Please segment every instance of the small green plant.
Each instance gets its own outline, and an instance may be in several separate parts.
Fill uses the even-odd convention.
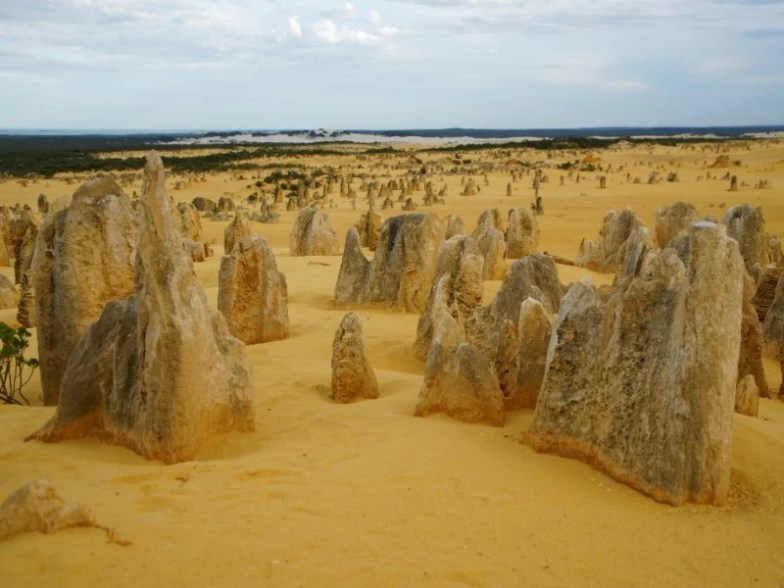
[[[6,404],[30,404],[29,400],[22,394],[22,389],[30,380],[39,364],[38,360],[34,358],[25,358],[24,353],[29,344],[30,332],[24,327],[13,328],[4,322],[0,322],[0,341],[3,345],[0,349],[0,401]]]

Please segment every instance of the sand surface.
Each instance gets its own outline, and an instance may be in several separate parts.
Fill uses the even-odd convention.
[[[370,358],[378,376],[381,398],[338,406],[329,399],[331,342],[344,311],[333,309],[332,295],[341,257],[289,258],[288,234],[295,213],[283,211],[278,225],[253,224],[253,230],[270,240],[289,285],[290,339],[247,347],[255,384],[257,433],[224,435],[211,440],[192,462],[168,466],[146,460],[129,450],[83,439],[54,445],[22,441],[52,415],[53,408],[0,406],[0,498],[32,479],[48,478],[67,500],[88,505],[99,522],[133,545],[110,544],[99,529],[69,529],[50,536],[29,533],[0,544],[0,586],[414,586],[784,586],[784,402],[762,399],[759,419],[735,415],[731,501],[726,507],[664,506],[574,460],[536,453],[518,441],[532,419],[532,410],[510,412],[504,428],[465,424],[441,415],[412,417],[424,367],[412,354],[418,315],[361,309]],[[608,208],[630,206],[652,228],[655,209],[682,199],[695,204],[701,214],[719,218],[731,204],[762,206],[769,231],[784,236],[784,143],[768,142],[753,145],[733,144],[728,154],[742,165],[727,169],[705,169],[716,157],[716,146],[688,148],[628,147],[594,153],[613,166],[605,191],[598,188],[597,173],[584,173],[579,185],[572,178],[559,187],[560,170],[547,170],[551,182],[542,186],[541,249],[573,260],[582,237],[595,237]],[[460,176],[435,177],[434,187],[450,186],[446,204],[428,210],[462,215],[470,232],[484,208],[527,206],[532,199],[531,176],[523,176],[505,196],[510,174],[498,172],[475,177],[482,193],[473,197],[460,196]],[[198,182],[170,176],[169,191],[180,202],[199,196],[247,196],[254,172],[213,174]],[[52,199],[79,186],[59,178],[21,184],[15,180],[0,181],[0,204],[34,202],[41,191]],[[225,223],[202,219],[207,239],[215,241],[215,257],[194,267],[214,306]],[[406,157],[364,160],[348,156],[298,158],[296,163],[372,168],[374,161],[392,165]],[[337,208],[328,211],[341,240],[360,214],[336,194]],[[611,283],[612,277],[561,265],[564,284],[590,274],[595,283]],[[706,171],[720,176],[729,171],[748,185],[730,194],[728,181],[704,179]],[[652,169],[679,174],[679,182],[644,183]],[[767,360],[767,379],[775,391],[781,379],[776,363]],[[515,159],[548,161],[546,153],[511,153]],[[586,152],[558,153],[552,163],[585,157]],[[39,405],[40,384],[36,376],[27,389]],[[485,300],[489,303],[501,283],[485,284]],[[0,311],[0,320],[15,322],[15,310]],[[448,159],[448,154],[422,154],[425,161]],[[761,178],[772,182],[768,190],[751,188]],[[125,191],[140,191],[140,172]],[[403,171],[377,169],[373,173],[400,175]],[[643,182],[626,182],[627,173]]]

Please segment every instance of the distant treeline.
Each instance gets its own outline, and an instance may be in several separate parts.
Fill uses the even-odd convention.
[[[398,152],[394,147],[386,146],[353,144],[342,141],[326,142],[315,145],[292,143],[257,146],[221,145],[174,145],[165,143],[173,138],[169,135],[92,135],[24,136],[0,135],[0,176],[25,177],[50,177],[58,173],[69,173],[111,171],[137,171],[142,169],[145,160],[140,157],[112,157],[111,153],[156,149],[162,152],[167,167],[176,173],[202,173],[235,170],[250,170],[280,167],[277,163],[260,164],[250,161],[261,158],[289,158],[299,156],[367,154],[388,154]],[[600,149],[624,141],[635,144],[654,144],[668,146],[690,143],[724,142],[733,139],[677,138],[664,136],[644,139],[620,138],[571,137],[525,141],[455,145],[424,148],[425,152],[470,152],[499,149],[575,150],[589,150]],[[207,151],[215,149],[222,151],[199,154],[187,154],[177,152]],[[349,151],[335,147],[351,145],[355,148]],[[177,156],[166,158],[167,152]]]
[[[144,165],[144,157],[118,157],[106,156],[113,152],[157,149],[163,154],[167,167],[176,173],[201,173],[232,170],[248,170],[278,167],[277,163],[263,164],[249,163],[250,160],[266,157],[281,157],[321,155],[341,155],[346,153],[330,148],[328,143],[316,147],[293,144],[280,144],[251,148],[239,146],[213,145],[202,146],[158,144],[161,137],[156,135],[114,136],[0,136],[0,176],[27,177],[35,176],[50,177],[58,173],[68,173],[114,171],[140,171]],[[187,155],[176,152],[213,150],[219,148],[222,152]],[[177,156],[165,158],[167,152]]]

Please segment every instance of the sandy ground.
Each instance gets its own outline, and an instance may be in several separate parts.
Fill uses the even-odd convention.
[[[0,586],[74,585],[150,586],[783,586],[784,581],[784,402],[762,400],[759,419],[735,415],[731,502],[725,507],[688,506],[676,508],[657,503],[574,460],[537,454],[518,441],[532,419],[532,411],[511,412],[504,428],[464,424],[439,414],[422,419],[412,417],[424,365],[412,356],[417,315],[359,310],[382,394],[378,400],[336,406],[329,399],[331,341],[344,312],[333,309],[332,294],[341,258],[289,258],[286,239],[295,213],[282,212],[278,225],[253,224],[254,230],[270,240],[289,285],[290,339],[247,347],[255,384],[257,433],[224,435],[210,440],[194,461],[171,466],[147,461],[126,449],[83,440],[53,445],[22,441],[52,414],[52,408],[0,406],[0,498],[32,479],[49,478],[67,500],[82,503],[131,546],[110,545],[100,530],[74,529],[47,536],[30,533],[0,544]],[[558,186],[559,170],[549,169],[550,183],[542,185],[546,213],[541,219],[541,249],[573,259],[582,237],[594,237],[608,208],[630,206],[652,227],[655,209],[682,199],[694,203],[702,214],[720,217],[728,206],[741,202],[763,207],[768,230],[784,236],[784,144],[767,143],[748,148],[737,143],[728,154],[742,165],[728,169],[749,185],[729,194],[729,181],[703,179],[707,170],[720,176],[729,171],[704,168],[716,157],[716,148],[618,148],[595,153],[617,170],[608,174],[608,189],[600,190],[595,172]],[[514,196],[506,198],[507,173],[491,173],[478,196],[460,197],[460,176],[446,176],[450,196],[434,212],[462,214],[470,231],[483,208],[525,206],[532,200],[531,176],[512,184]],[[179,202],[198,196],[247,195],[253,172],[241,179],[235,174],[217,174],[170,191]],[[0,181],[0,203],[33,202],[41,191],[53,198],[76,189],[61,178],[20,185],[17,180]],[[202,219],[207,239],[214,239],[216,256],[194,268],[214,305],[217,298],[217,277],[225,223]],[[329,215],[341,239],[360,214],[343,201]],[[371,161],[350,158],[297,158],[298,163],[371,167]],[[679,174],[679,182],[644,183],[652,169]],[[562,265],[561,279],[566,284],[591,273]],[[776,364],[769,360],[767,377],[774,390],[781,380]],[[547,160],[545,153],[513,153],[517,159]],[[486,282],[485,299],[491,301],[501,282]],[[578,152],[556,155],[552,163],[584,157]],[[41,388],[36,376],[27,390],[37,399]],[[0,311],[0,320],[14,322],[15,310]],[[762,191],[750,187],[763,178],[773,187]],[[613,276],[591,275],[596,283],[610,283]],[[626,182],[626,174],[641,178],[642,184]],[[421,157],[443,160],[443,153]],[[389,165],[403,159],[378,159]]]

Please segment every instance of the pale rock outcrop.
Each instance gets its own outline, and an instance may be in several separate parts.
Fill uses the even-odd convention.
[[[66,528],[77,527],[94,527],[98,526],[88,509],[78,504],[67,504],[47,480],[38,480],[24,485],[10,494],[0,505],[0,542],[25,532],[39,532],[45,534],[53,533]]]
[[[754,208],[745,204],[731,207],[726,213],[722,221],[727,229],[727,235],[737,241],[748,272],[754,278],[755,282],[759,280],[766,266],[770,263],[769,238],[765,233],[765,225],[761,207]]]
[[[210,254],[204,242],[204,235],[199,214],[194,205],[189,203],[184,202],[177,204],[176,209],[179,215],[179,229],[182,235],[183,243],[183,248],[190,256],[193,262],[204,262]]]
[[[13,244],[15,283],[21,284],[23,275],[30,271],[41,221],[40,217],[29,210],[23,210],[20,217],[11,223],[11,232]]]
[[[414,355],[423,362],[427,357],[434,332],[435,314],[442,303],[456,310],[458,323],[463,324],[468,318],[481,304],[484,286],[482,276],[484,259],[479,251],[473,238],[461,235],[450,238],[441,244],[436,261],[432,284],[425,308],[418,321],[416,340],[414,344]],[[442,282],[444,276],[449,278]]]
[[[230,253],[222,258],[219,275],[218,308],[225,318],[230,333],[248,345],[284,339],[289,336],[289,323],[287,301],[287,287],[285,275],[278,271],[276,261],[272,250],[263,236],[251,235],[239,239],[232,248]]]
[[[782,267],[768,266],[761,274],[752,302],[756,310],[759,321],[763,322],[775,298],[776,286],[782,273]]]
[[[504,402],[498,379],[491,361],[472,345],[465,342],[460,327],[443,303],[437,311],[435,334],[428,354],[423,381],[415,411],[415,416],[424,416],[436,412],[443,412],[452,417],[467,422],[483,422],[498,426],[504,425]],[[444,276],[442,282],[449,278]]]
[[[38,213],[45,216],[49,211],[49,202],[45,194],[41,193],[38,197],[37,202],[37,209]]]
[[[381,229],[383,225],[383,217],[372,208],[370,208],[366,213],[361,216],[359,220],[355,225],[360,237],[360,241],[363,246],[369,248],[372,252],[376,249],[380,235]]]
[[[759,408],[759,399],[760,395],[753,376],[748,374],[738,381],[735,399],[735,412],[748,416],[757,417]]]
[[[177,205],[177,210],[180,216],[180,227],[184,237],[196,242],[204,242],[204,235],[200,217],[196,208],[190,203],[182,202]]]
[[[518,326],[509,319],[505,319],[501,325],[498,338],[498,344],[493,362],[494,369],[497,375],[505,406],[508,407],[508,400],[516,395],[518,363],[518,358],[520,351],[518,337]]]
[[[521,305],[518,326],[517,341],[519,352],[517,359],[515,386],[505,396],[506,409],[529,408],[535,408],[541,386],[545,372],[548,348],[553,326],[553,318],[541,302],[530,297],[524,300]]]
[[[603,273],[613,273],[617,271],[626,253],[626,242],[635,230],[644,228],[644,224],[631,209],[626,209],[619,213],[614,210],[610,210],[603,220],[599,235],[598,240],[582,239],[575,262],[577,266]]]
[[[508,216],[508,223],[505,235],[506,249],[506,257],[512,259],[518,259],[536,252],[538,248],[540,233],[537,219],[530,211],[525,208],[519,207],[510,210]]]
[[[548,349],[547,368],[527,442],[538,450],[584,459],[615,478],[663,502],[677,505],[688,501],[712,504],[725,504],[729,489],[731,439],[741,332],[744,268],[736,242],[727,236],[721,226],[703,221],[695,223],[660,253],[649,251],[640,259],[634,274],[621,279],[607,302],[603,302],[594,288],[581,281],[573,285],[562,301]]]
[[[232,212],[236,210],[236,204],[232,198],[223,196],[220,197],[216,206],[216,210],[219,212]]]
[[[666,247],[670,241],[674,238],[682,231],[688,228],[692,223],[698,219],[697,211],[695,207],[689,203],[677,202],[677,203],[659,208],[655,215],[654,226],[654,237],[657,246],[662,249]]]
[[[231,223],[230,222],[224,231],[224,255],[231,255],[235,244],[241,240],[251,235],[251,226],[246,214],[242,211],[238,211]]]
[[[62,210],[66,209],[71,203],[72,197],[68,195],[61,195],[49,203],[48,212],[49,215],[53,215]]]
[[[356,228],[349,229],[335,289],[335,302],[338,307],[352,307],[373,306],[408,312],[423,312],[434,276],[437,252],[444,239],[445,226],[434,213],[416,213],[388,218],[383,225],[372,261],[368,261],[362,253],[360,239]]]
[[[773,300],[766,314],[763,326],[763,335],[765,341],[768,346],[772,346],[771,350],[773,355],[777,354],[780,347],[784,347],[784,278],[784,272],[781,272],[774,292]]]
[[[447,215],[444,220],[446,227],[445,239],[449,239],[454,236],[461,235],[466,235],[466,229],[464,220],[460,216],[454,215]]]
[[[110,301],[97,321],[86,332],[73,351],[62,379],[59,404],[52,419],[29,438],[51,442],[94,435],[110,443],[127,446],[147,458],[173,463],[191,459],[208,437],[230,431],[253,431],[254,421],[251,382],[243,344],[229,334],[222,316],[211,310],[204,290],[194,275],[192,261],[182,249],[176,210],[164,187],[164,169],[159,155],[153,151],[147,156],[134,279],[135,293],[127,299]]]
[[[12,280],[3,274],[0,274],[0,309],[5,309],[14,308],[18,306],[20,299],[20,294],[16,288]]]
[[[504,231],[504,227],[502,214],[498,208],[494,208],[490,209],[486,209],[481,213],[477,223],[477,229],[478,229],[488,223],[503,233]]]
[[[466,329],[468,340],[477,347],[489,358],[494,358],[498,355],[499,333],[505,320],[510,320],[514,326],[519,324],[521,305],[529,297],[539,301],[550,315],[558,311],[562,295],[562,288],[558,276],[557,265],[551,258],[543,254],[534,254],[513,262],[497,294],[490,304],[475,311],[467,320]]]
[[[472,196],[477,194],[477,187],[475,182],[473,178],[469,178],[469,179],[465,184],[464,188],[461,195],[468,196]]]
[[[365,303],[371,262],[366,259],[363,252],[359,233],[355,227],[351,227],[347,232],[343,255],[335,288],[335,302],[337,306],[361,305]]]
[[[775,289],[775,293],[773,301],[769,309],[766,314],[763,325],[763,337],[765,348],[765,352],[769,355],[778,359],[780,363],[782,372],[782,383],[779,390],[779,397],[784,399],[784,272],[781,273]]]
[[[196,210],[200,212],[207,212],[212,213],[217,211],[217,206],[216,202],[208,198],[199,196],[193,199],[192,203]]]
[[[36,326],[35,297],[32,283],[33,279],[32,275],[32,271],[27,271],[22,275],[19,290],[20,294],[16,318],[20,325],[26,328],[32,328]]]
[[[0,214],[0,266],[5,267],[11,267],[11,253],[12,249],[11,238],[11,227],[10,222],[6,219],[4,215]]]
[[[756,310],[751,301],[755,291],[755,285],[753,279],[746,273],[744,277],[741,335],[741,344],[738,371],[738,380],[743,379],[746,375],[750,375],[754,378],[759,395],[765,398],[769,397],[769,390],[766,382],[762,358],[764,343],[763,339],[762,326],[758,318]]]
[[[125,298],[134,292],[133,280],[136,233],[134,214],[130,201],[116,182],[109,176],[99,176],[85,183],[75,191],[69,207],[47,218],[41,227],[32,264],[38,333],[38,349],[43,399],[44,405],[55,405],[59,402],[60,383],[72,352],[89,326],[99,318],[107,302],[114,298]]]
[[[478,248],[484,259],[483,278],[489,280],[502,280],[506,272],[505,256],[506,250],[506,245],[503,232],[498,228],[500,222],[494,213],[497,209],[483,211],[477,226],[471,235],[475,240]]]
[[[769,234],[767,237],[767,242],[768,264],[779,268],[784,267],[784,252],[782,249],[782,244],[780,238],[776,235]]]
[[[359,398],[374,399],[379,397],[377,378],[368,358],[366,346],[364,340],[361,320],[355,313],[349,312],[343,318],[335,334],[332,349],[332,377],[331,381],[332,399],[337,402],[346,403]]]
[[[337,236],[329,221],[328,215],[314,206],[306,206],[299,211],[292,227],[289,239],[290,256],[324,256],[339,255]]]
[[[3,242],[3,244],[8,253],[9,257],[14,247],[13,225],[12,223],[11,214],[7,206],[0,205],[0,238]]]

